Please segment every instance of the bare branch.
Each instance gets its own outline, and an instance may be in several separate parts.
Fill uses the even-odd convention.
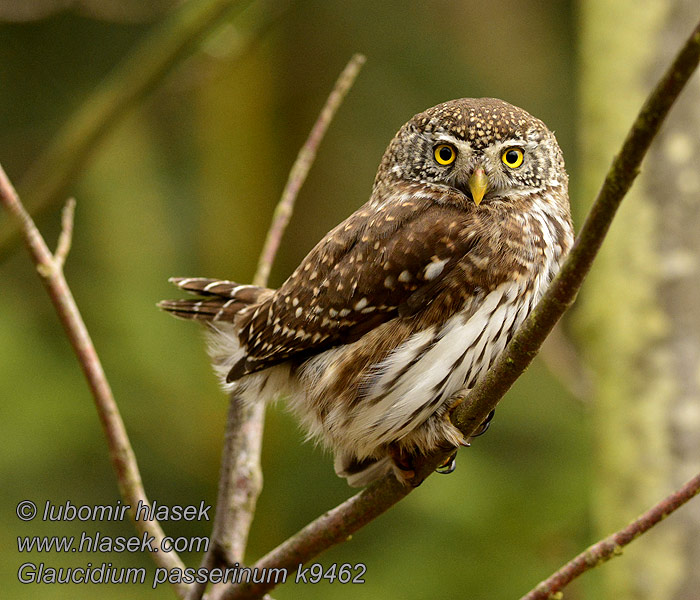
[[[577,556],[548,578],[539,584],[527,594],[520,600],[548,600],[572,581],[588,570],[593,568],[622,553],[622,549],[698,494],[700,490],[700,473],[681,488],[664,499],[621,530],[596,543]]]
[[[536,355],[540,346],[560,317],[573,302],[605,236],[618,207],[637,174],[642,160],[667,114],[700,61],[700,28],[699,24],[644,104],[607,176],[575,244],[560,272],[534,310],[516,334],[501,357],[480,382],[469,392],[465,391],[465,400],[453,411],[452,419],[466,437],[470,437]],[[381,514],[411,491],[399,485],[389,474],[366,489],[312,523],[275,549],[257,563],[255,567],[288,565],[307,561],[327,549],[346,540],[350,534]],[[228,600],[244,598],[258,598],[276,585],[272,582],[253,586],[238,585],[229,587],[224,597]],[[447,453],[439,452],[417,463],[413,484],[417,485],[443,461]],[[364,501],[371,498],[373,504]]]
[[[360,54],[355,54],[351,59],[339,77],[305,143],[302,147],[291,170],[280,200],[274,211],[272,223],[259,259],[257,270],[253,283],[262,286],[266,285],[272,264],[276,255],[284,232],[291,217],[297,195],[306,178],[310,168],[315,158],[318,147],[328,127],[341,103],[354,82],[366,58]]]
[[[237,0],[195,0],[182,3],[137,46],[95,89],[70,118],[24,176],[19,186],[22,196],[30,202],[27,206],[30,213],[35,216],[41,214],[61,199],[68,187],[88,161],[99,144],[134,106],[157,87],[173,69],[198,50],[202,41],[219,25],[229,19],[241,3]],[[255,0],[236,17],[237,53],[241,54],[259,34],[287,8],[288,3],[277,0]],[[17,228],[3,226],[0,232],[0,260],[8,253],[19,236]]]
[[[62,269],[64,265],[71,247],[73,231],[75,207],[76,202],[74,198],[69,198],[64,207],[62,215],[62,226],[58,241],[56,250],[54,254],[54,260],[58,267]]]
[[[130,508],[130,514],[139,533],[153,536],[155,540],[154,547],[159,546],[165,535],[158,522],[135,518],[135,510],[139,503],[149,504],[142,483],[137,463],[115,400],[99,359],[63,274],[62,265],[69,248],[73,218],[73,202],[69,201],[64,212],[63,226],[56,256],[52,255],[43,238],[16,193],[4,170],[0,165],[0,202],[18,220],[30,253],[73,348],[91,390],[107,442],[121,495]],[[168,569],[185,568],[175,552],[160,552],[156,549],[150,554],[156,565]],[[185,596],[187,586],[175,583],[174,587],[180,598]]]
[[[248,535],[255,511],[257,499],[262,487],[262,473],[260,465],[260,457],[264,420],[265,404],[244,405],[232,395],[227,419],[225,439],[223,448],[215,519],[210,547],[203,559],[201,566],[209,569],[218,564],[232,565],[243,562]],[[293,166],[279,202],[275,210],[254,279],[256,285],[265,286],[282,237],[293,211],[295,200],[313,162],[318,147],[342,101],[354,82],[366,58],[357,53],[350,60],[338,79]],[[206,583],[193,585],[187,600],[199,600],[204,594]]]
[[[248,405],[239,401],[237,397],[232,396],[229,402],[224,443],[222,453],[216,511],[210,545],[202,560],[200,567],[209,570],[220,565],[233,565],[243,562],[249,531],[254,517],[257,499],[261,491],[263,482],[260,459],[264,421],[265,406],[263,402]],[[198,600],[203,597],[208,583],[194,583],[186,600]]]

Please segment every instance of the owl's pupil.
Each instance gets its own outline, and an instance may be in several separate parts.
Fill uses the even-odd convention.
[[[514,150],[511,150],[506,153],[506,162],[510,164],[516,163],[517,162],[519,157],[518,153]]]
[[[452,149],[446,146],[443,146],[443,147],[439,149],[439,153],[440,157],[443,161],[447,162],[451,160],[453,154]]]

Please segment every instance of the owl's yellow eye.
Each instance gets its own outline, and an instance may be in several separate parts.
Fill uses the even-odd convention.
[[[434,149],[434,157],[437,163],[444,166],[452,164],[455,160],[457,155],[456,149],[452,145],[446,144],[438,144]]]
[[[503,163],[507,166],[511,168],[517,168],[522,164],[524,159],[524,155],[523,151],[519,148],[511,148],[505,151],[504,151],[501,157]]]

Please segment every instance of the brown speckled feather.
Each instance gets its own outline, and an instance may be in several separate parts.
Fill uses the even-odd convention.
[[[247,351],[245,366],[240,365],[232,375],[233,379],[305,352],[354,341],[378,325],[398,315],[407,316],[424,307],[424,303],[410,302],[415,294],[430,299],[430,290],[439,288],[447,275],[476,241],[466,233],[473,230],[474,214],[451,205],[435,202],[443,196],[438,189],[434,195],[415,196],[390,212],[367,205],[333,230],[314,248],[292,275],[264,305],[247,309],[241,319],[239,336]],[[410,227],[411,235],[404,235],[404,227]]]

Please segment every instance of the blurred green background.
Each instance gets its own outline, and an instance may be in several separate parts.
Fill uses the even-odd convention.
[[[442,101],[463,96],[497,96],[524,108],[554,128],[576,182],[576,17],[571,3],[552,0],[335,2],[300,0],[251,6],[253,16],[232,12],[188,59],[180,61],[102,140],[63,194],[77,197],[76,229],[65,273],[102,359],[132,441],[149,498],[168,505],[215,501],[226,401],[210,371],[198,326],[174,320],[154,308],[157,300],[178,295],[166,281],[170,275],[202,275],[250,281],[274,206],[291,166],[339,72],[353,53],[362,51],[368,60],[321,146],[272,273],[271,285],[278,285],[323,234],[367,199],[378,162],[393,133],[412,115]],[[399,505],[317,561],[366,564],[365,585],[320,584],[276,589],[274,598],[420,598],[457,596],[483,600],[518,597],[593,540],[587,507],[590,478],[590,424],[587,406],[572,397],[538,361],[506,397],[488,434],[460,453],[457,471],[450,477],[434,476]],[[0,575],[9,598],[173,598],[171,588],[134,586],[19,585],[16,568],[25,561],[64,566],[106,563],[155,569],[144,554],[18,554],[17,535],[135,534],[131,523],[21,523],[14,513],[18,501],[113,505],[119,496],[90,394],[52,308],[23,249],[18,244],[0,265],[0,379],[2,435],[0,458]],[[60,2],[0,2],[0,162],[17,184],[59,130],[114,68],[165,20],[175,3],[82,1],[63,11]],[[331,457],[308,443],[281,404],[268,410],[263,455],[265,486],[250,536],[249,563],[353,492],[333,473]],[[208,535],[212,523],[162,523],[168,536]],[[58,232],[59,211],[56,204],[37,221],[52,245]],[[567,599],[591,597],[596,576],[588,576],[567,590]],[[198,566],[200,555],[183,555],[188,566]]]

